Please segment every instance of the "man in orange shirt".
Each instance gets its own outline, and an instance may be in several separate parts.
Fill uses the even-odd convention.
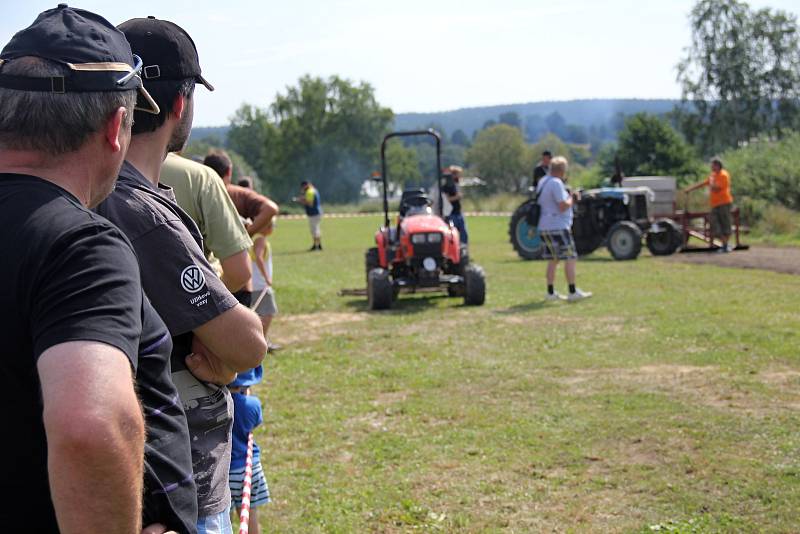
[[[722,242],[722,247],[717,251],[722,252],[730,252],[732,249],[728,243],[732,230],[732,221],[731,210],[733,199],[730,187],[730,175],[723,167],[722,161],[717,157],[711,160],[711,173],[707,179],[686,189],[686,193],[706,186],[710,188],[711,224],[712,236],[719,237]]]

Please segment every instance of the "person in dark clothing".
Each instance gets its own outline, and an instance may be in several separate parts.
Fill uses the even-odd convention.
[[[452,223],[459,231],[460,239],[461,244],[468,245],[468,234],[461,208],[461,204],[462,194],[459,185],[462,176],[463,170],[460,166],[455,165],[451,165],[448,170],[452,178],[442,187],[442,191],[453,209],[446,218],[447,221]]]
[[[196,524],[191,528],[204,534],[230,532],[230,494],[228,484],[233,404],[226,386],[237,373],[259,365],[267,352],[259,317],[237,301],[220,280],[204,254],[201,234],[196,224],[177,204],[172,189],[160,183],[160,174],[166,154],[182,150],[188,138],[192,122],[195,84],[201,84],[211,91],[214,87],[202,76],[196,48],[190,36],[174,23],[148,17],[128,20],[119,26],[135,52],[142,57],[153,96],[161,109],[159,114],[147,116],[136,110],[131,142],[114,191],[96,210],[117,225],[131,241],[141,266],[143,288],[166,325],[173,342],[171,361],[172,378],[178,390],[170,406],[182,406],[186,415],[191,446],[190,478],[196,486]]]
[[[83,532],[132,533],[170,530],[193,532],[197,510],[186,418],[181,406],[173,401],[177,393],[169,373],[171,342],[166,327],[143,292],[137,259],[129,240],[112,223],[90,211],[112,191],[129,143],[137,90],[141,95],[140,105],[153,104],[137,74],[142,67],[122,33],[97,14],[63,5],[40,14],[31,26],[18,32],[0,53],[0,242],[5,253],[0,261],[0,276],[7,282],[1,294],[3,357],[0,361],[0,381],[9,406],[4,416],[11,434],[0,445],[2,458],[0,523],[4,532]]]
[[[534,168],[533,173],[533,187],[536,188],[540,179],[545,176],[549,174],[551,160],[552,158],[552,153],[546,150],[542,154],[541,160],[538,165]]]

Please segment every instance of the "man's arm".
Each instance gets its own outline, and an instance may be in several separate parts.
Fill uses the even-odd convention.
[[[221,278],[223,283],[229,291],[235,292],[243,288],[251,278],[252,274],[251,264],[247,249],[220,260],[223,272]]]
[[[688,193],[701,188],[709,185],[711,180],[707,179],[691,185],[687,187],[682,190],[686,193]]]
[[[278,215],[279,211],[278,205],[270,199],[262,196],[263,202],[262,202],[258,213],[250,225],[246,226],[248,233],[251,237],[258,233],[263,233],[266,228],[270,225],[274,217]]]
[[[557,203],[560,212],[564,212],[573,207],[574,202],[573,198],[566,189],[561,182],[555,182],[559,187],[550,187],[549,193]],[[544,186],[546,187],[552,185],[548,183]]]
[[[93,532],[136,534],[140,531],[145,430],[142,414],[134,389],[130,360],[118,349],[99,342],[78,341],[59,344],[48,349],[39,357],[37,366],[42,388],[43,416],[48,448],[48,468],[51,494],[60,530],[63,534]]]
[[[267,345],[263,335],[262,325],[258,316],[240,303],[193,330],[198,339],[219,361],[237,373],[255,367],[261,363],[267,351]]]

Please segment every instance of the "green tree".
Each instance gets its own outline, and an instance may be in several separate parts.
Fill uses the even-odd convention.
[[[722,154],[725,166],[731,174],[732,188],[734,194],[737,198],[748,197],[771,203],[777,203],[795,210],[800,210],[800,160],[797,156],[800,151],[800,133],[794,133],[778,141],[760,140],[738,149],[732,149]],[[743,204],[738,199],[737,204]]]
[[[363,82],[356,84],[336,76],[326,79],[303,76],[297,86],[287,88],[286,94],[278,94],[269,109],[261,110],[245,105],[234,115],[228,145],[246,156],[264,180],[266,188],[281,200],[293,195],[301,180],[310,180],[318,187],[325,201],[346,202],[357,199],[363,181],[376,166],[382,136],[389,131],[393,120],[392,111],[379,105],[369,84]]]
[[[586,147],[567,143],[553,133],[549,133],[542,137],[537,142],[530,146],[526,164],[527,174],[530,174],[541,158],[541,154],[548,149],[555,156],[565,156],[571,164],[577,163],[583,165],[587,164],[591,157],[591,151]]]
[[[505,124],[519,128],[522,128],[522,121],[520,116],[517,112],[509,111],[499,115],[498,120],[498,124]]]
[[[608,175],[614,174],[614,156],[618,157],[623,171],[627,176],[646,175],[670,175],[678,177],[694,178],[697,170],[697,161],[692,149],[680,135],[664,120],[656,116],[645,113],[639,113],[629,117],[618,137],[616,150],[609,148],[601,152],[601,163],[603,171]]]
[[[800,32],[795,16],[779,10],[762,9],[754,12],[746,3],[736,0],[699,0],[690,14],[692,39],[685,58],[678,65],[678,80],[681,84],[684,103],[675,111],[676,120],[687,139],[706,156],[750,140],[763,134],[779,138],[798,126],[800,119]]]
[[[211,136],[199,141],[191,141],[182,152],[183,156],[201,162],[210,153],[217,150],[225,150],[228,155],[231,159],[233,166],[233,174],[232,181],[234,184],[240,179],[245,176],[253,177],[255,189],[259,191],[263,190],[263,185],[256,171],[246,160],[242,155],[233,150],[224,148],[223,144],[216,138]]]
[[[470,139],[462,129],[458,129],[453,132],[451,139],[451,144],[459,145],[467,148],[470,144]]]
[[[481,131],[467,152],[467,160],[471,166],[487,184],[486,191],[490,192],[507,191],[520,192],[523,184],[521,177],[530,171],[526,166],[526,146],[520,129],[506,124],[500,124]]]
[[[243,159],[251,166],[259,177],[259,190],[268,195],[276,196],[281,189],[277,184],[281,183],[274,170],[278,165],[272,161],[276,156],[275,147],[277,143],[277,130],[274,125],[269,122],[266,111],[247,104],[244,104],[235,112],[228,135],[227,146],[232,150],[242,155]],[[281,195],[280,200],[285,199],[285,195]]]
[[[412,148],[405,147],[403,143],[398,139],[393,139],[389,141],[386,149],[387,179],[391,182],[403,188],[407,185],[415,185],[420,183],[422,177],[420,172],[417,152]]]

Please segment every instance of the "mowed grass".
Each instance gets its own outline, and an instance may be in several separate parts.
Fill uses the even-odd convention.
[[[364,286],[364,250],[371,245],[380,217],[323,220],[324,252],[308,253],[310,240],[305,220],[280,220],[273,242],[276,290],[281,314],[273,326],[274,339],[286,348],[265,360],[265,382],[257,388],[265,407],[265,425],[256,433],[274,502],[261,512],[264,532],[310,533],[317,532],[797,532],[800,526],[800,276],[663,262],[644,252],[636,262],[614,262],[603,252],[579,262],[579,286],[596,294],[588,302],[544,304],[543,263],[519,261],[508,243],[505,218],[479,217],[469,219],[472,258],[486,269],[489,295],[483,307],[463,307],[461,300],[429,295],[403,296],[389,312],[368,312],[364,298],[336,296],[340,288]],[[558,288],[566,290],[561,269]]]

